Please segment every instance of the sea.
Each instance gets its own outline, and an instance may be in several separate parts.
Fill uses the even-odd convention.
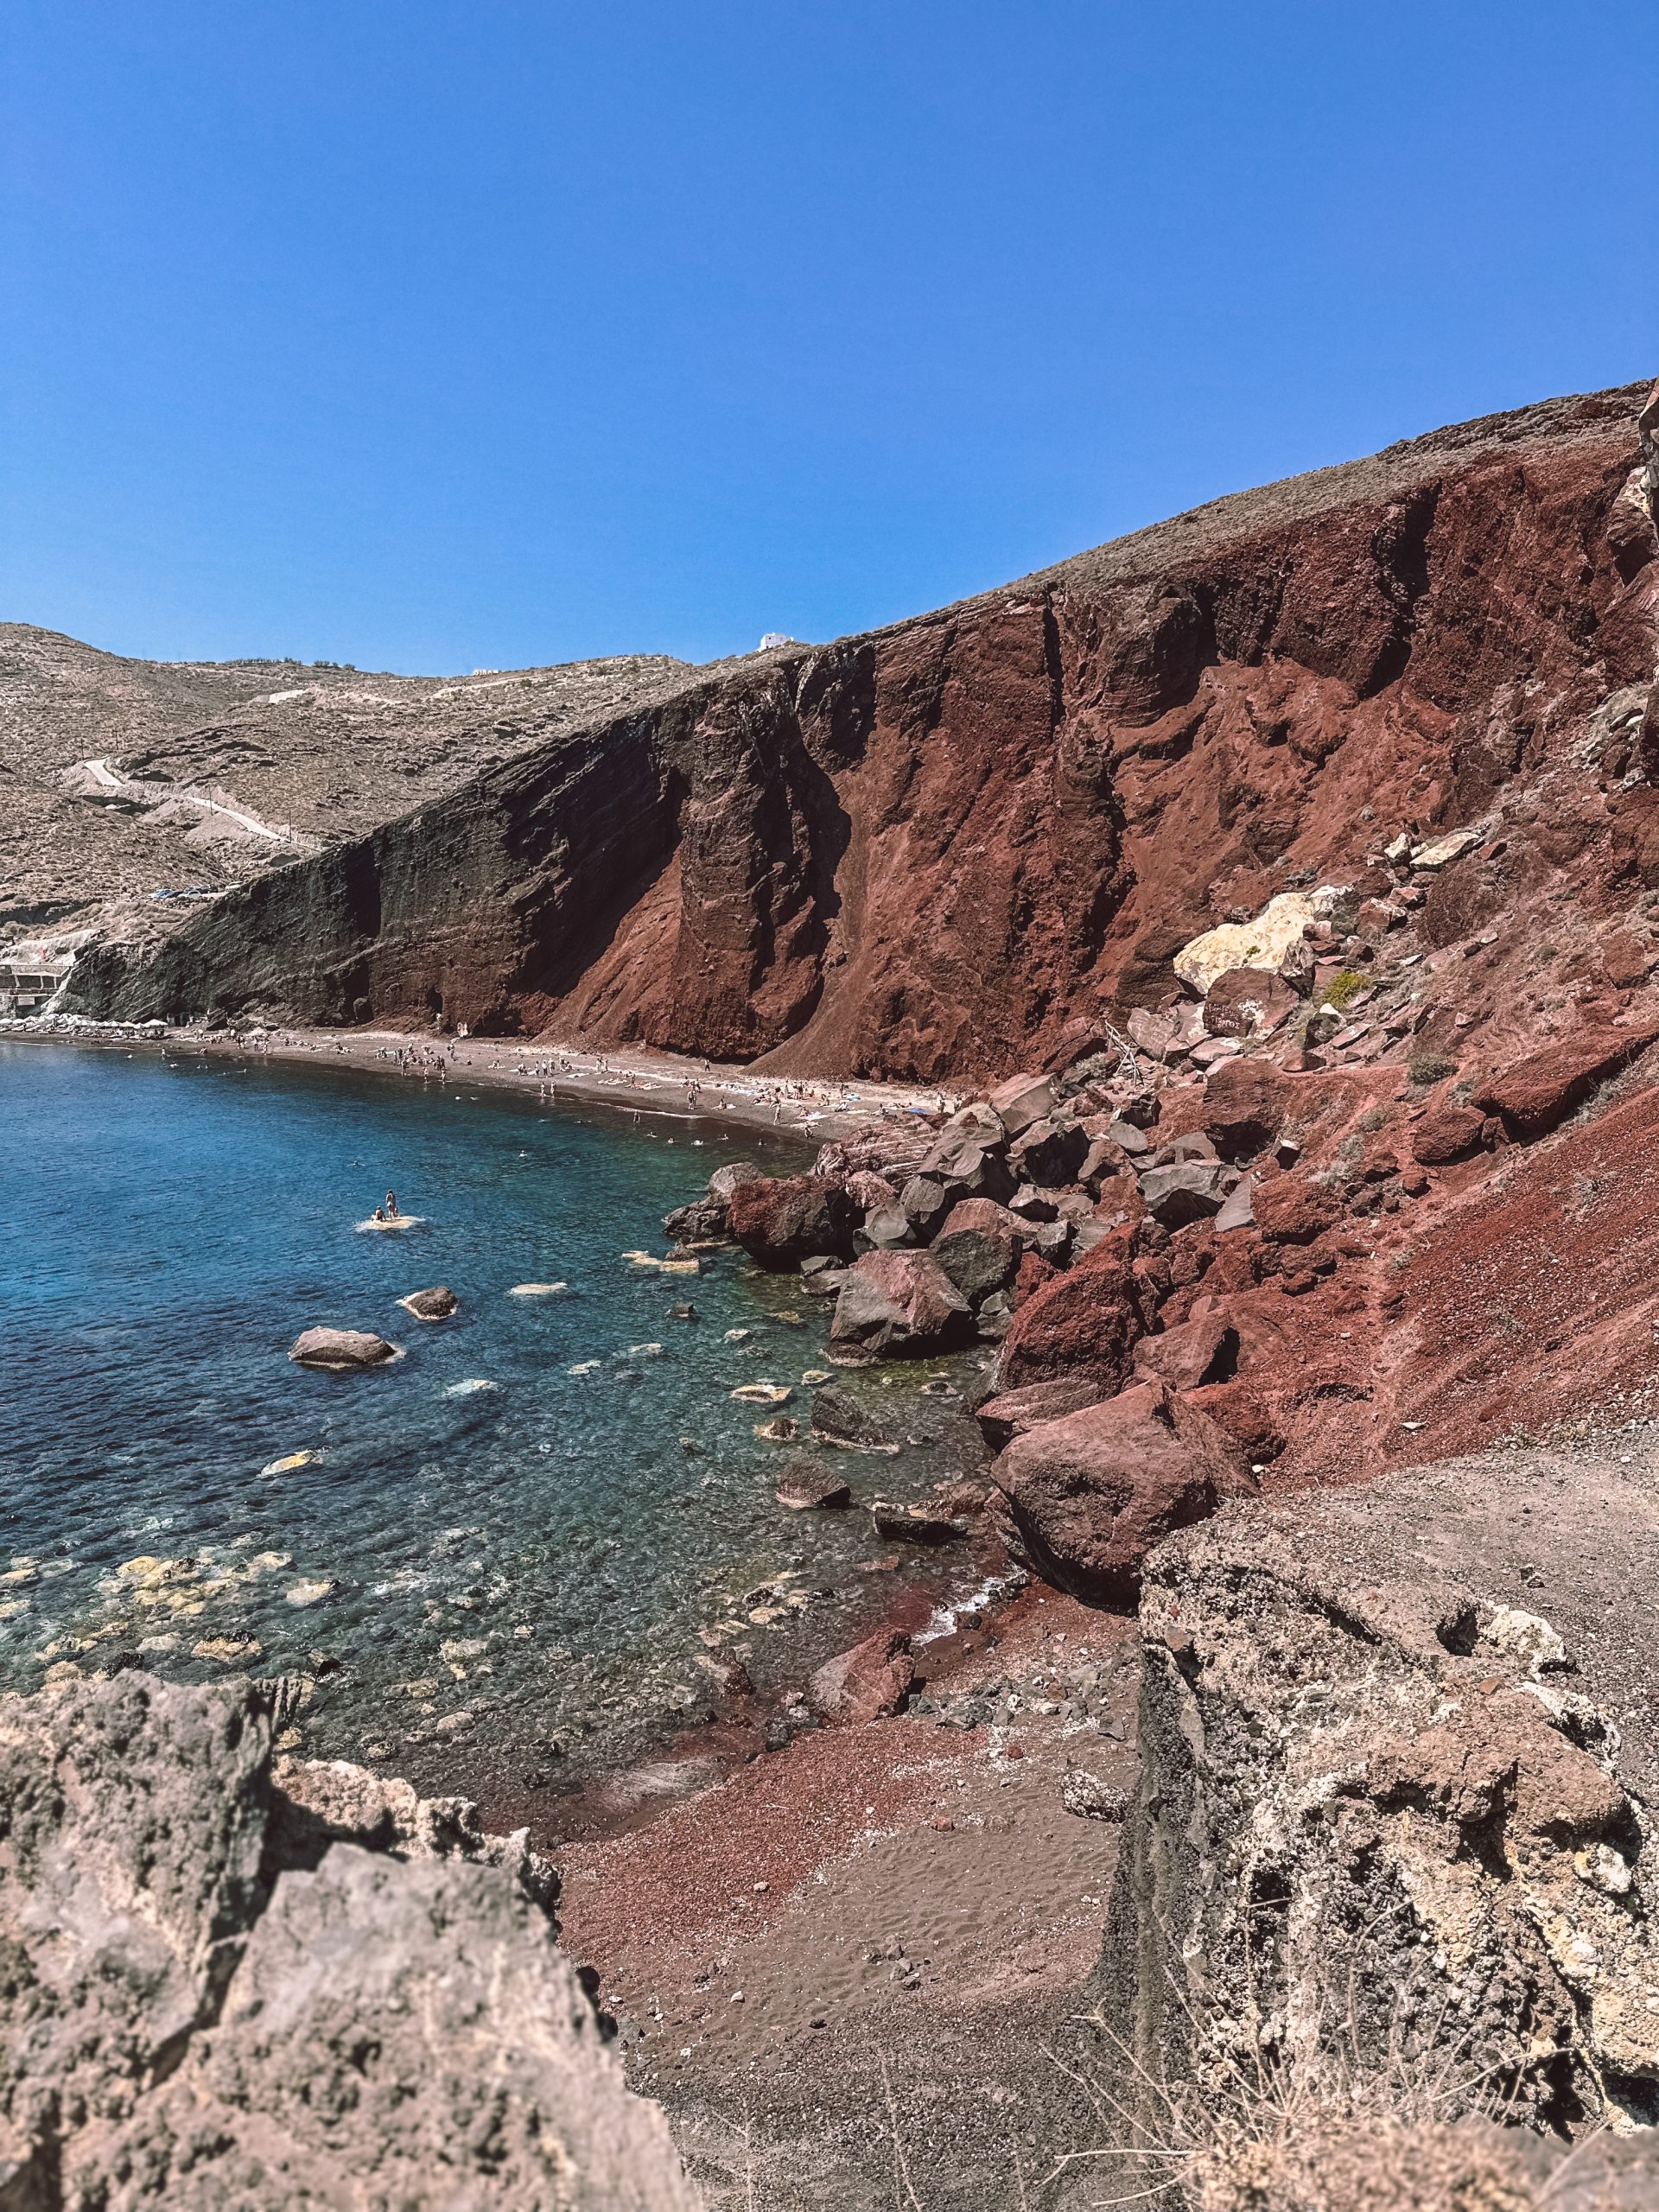
[[[170,1679],[294,1678],[287,1742],[304,1756],[359,1758],[435,1789],[483,1792],[507,1770],[562,1789],[671,1740],[709,1710],[709,1654],[738,1655],[764,1695],[796,1683],[915,1582],[944,1628],[977,1597],[969,1559],[881,1543],[864,1508],[876,1497],[906,1503],[984,1462],[968,1406],[984,1354],[859,1370],[831,1366],[825,1306],[729,1248],[703,1254],[696,1276],[663,1273],[664,1216],[732,1159],[786,1173],[810,1161],[799,1141],[707,1122],[554,1106],[520,1091],[262,1060],[0,1042],[6,1201],[0,1211],[0,1332],[6,1381],[0,1433],[0,1690],[142,1667]],[[791,1446],[759,1433],[775,1421],[807,1422],[814,1389],[833,1372],[899,1449],[822,1455],[853,1487],[851,1510],[791,1514],[772,1494]],[[400,1349],[386,1367],[341,1376],[292,1364],[288,1349],[313,1324],[375,1332]],[[423,1324],[397,1301],[442,1284],[461,1301],[452,1320]],[[391,1235],[362,1228],[390,1188],[413,1225]]]

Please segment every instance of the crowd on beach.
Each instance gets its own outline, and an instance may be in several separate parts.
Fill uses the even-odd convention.
[[[535,1050],[465,1036],[381,1040],[370,1036],[255,1027],[228,1027],[208,1033],[209,1048],[252,1056],[314,1054],[387,1064],[404,1077],[443,1084],[461,1077],[534,1082],[538,1097],[550,1105],[577,1104],[595,1092],[644,1094],[645,1110],[732,1115],[752,1122],[769,1112],[772,1124],[809,1125],[830,1115],[901,1122],[915,1116],[946,1115],[961,1103],[960,1096],[941,1090],[872,1084],[861,1087],[834,1079],[769,1077],[740,1067],[717,1068],[709,1058],[649,1066],[622,1065],[603,1052],[584,1053],[565,1046]],[[92,1031],[114,1026],[80,1022],[76,1031]],[[560,1084],[569,1085],[570,1095],[561,1102]]]

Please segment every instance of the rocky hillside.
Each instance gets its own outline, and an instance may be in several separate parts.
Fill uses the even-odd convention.
[[[198,898],[362,835],[567,728],[671,688],[691,672],[664,657],[642,656],[454,679],[414,678],[296,663],[162,664],[123,658],[26,625],[0,624],[0,936],[98,927],[113,941],[149,944],[190,911]]]
[[[791,648],[677,682],[664,696],[563,725],[373,829],[230,892],[198,912],[154,960],[110,950],[83,960],[77,1002],[89,1013],[180,1014],[214,1008],[324,1022],[435,1020],[763,1059],[777,1069],[988,1079],[1042,1057],[1071,1020],[1184,998],[1171,957],[1206,926],[1255,917],[1275,893],[1338,881],[1371,899],[1391,889],[1384,849],[1480,824],[1490,833],[1435,892],[1422,925],[1431,950],[1497,931],[1478,992],[1461,988],[1446,1018],[1531,1020],[1534,1001],[1636,973],[1645,957],[1646,894],[1659,880],[1659,793],[1649,785],[1642,736],[1658,652],[1654,525],[1640,480],[1642,386],[1489,417],[1332,470],[1217,503],[967,604],[826,648]]]

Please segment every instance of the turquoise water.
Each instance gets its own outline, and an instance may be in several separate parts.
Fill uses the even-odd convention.
[[[805,1414],[827,1319],[791,1279],[768,1277],[731,1251],[711,1256],[695,1281],[639,1268],[625,1253],[666,1250],[660,1219],[724,1160],[745,1155],[785,1171],[804,1155],[711,1125],[550,1111],[524,1097],[303,1068],[0,1044],[0,1122],[8,1140],[0,1287],[8,1389],[0,1445],[0,1687],[35,1688],[53,1667],[95,1670],[137,1662],[179,1678],[298,1673],[317,1685],[297,1725],[307,1752],[385,1759],[430,1785],[474,1786],[492,1760],[556,1737],[570,1774],[693,1718],[707,1697],[696,1657],[718,1640],[743,1649],[757,1681],[793,1680],[892,1584],[867,1572],[874,1546],[865,1515],[791,1516],[772,1497],[783,1448],[754,1434],[769,1411],[729,1395],[763,1378],[792,1391],[785,1413]],[[957,1396],[963,1370],[942,1365],[851,1378],[893,1433],[918,1440],[894,1458],[843,1455],[855,1496],[909,1497],[979,1456]],[[285,1357],[296,1334],[313,1323],[375,1330],[405,1349],[394,1366],[345,1377],[300,1370]],[[463,1301],[454,1320],[425,1325],[398,1309],[400,1296],[442,1282]],[[356,1230],[389,1185],[423,1225],[391,1236]],[[906,1559],[905,1573],[963,1580],[968,1569]],[[553,1298],[510,1296],[524,1281],[565,1283]]]

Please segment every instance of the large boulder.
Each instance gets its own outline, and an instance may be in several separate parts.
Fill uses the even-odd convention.
[[[899,1194],[899,1204],[919,1241],[928,1242],[950,1211],[955,1202],[942,1181],[934,1176],[913,1175],[904,1183]]]
[[[730,1232],[739,1244],[764,1268],[787,1272],[811,1256],[851,1257],[855,1210],[842,1182],[836,1179],[812,1174],[783,1178],[755,1177],[737,1185],[728,1203]]]
[[[950,1349],[971,1336],[971,1308],[928,1250],[871,1251],[859,1258],[849,1271],[838,1296],[831,1332],[832,1342],[885,1357],[921,1357]]]
[[[1139,1284],[1133,1271],[1134,1231],[1116,1230],[1071,1269],[1037,1287],[1018,1306],[998,1359],[998,1389],[1007,1391],[1061,1376],[1084,1376],[1109,1392],[1118,1389],[1128,1377],[1135,1344],[1144,1332]],[[1020,1272],[1033,1266],[1034,1255],[1027,1255]]]
[[[1269,2046],[1277,2095],[1294,2100],[1321,2080],[1344,2084],[1355,2109],[1382,2109],[1401,2081],[1433,2076],[1443,2117],[1490,2109],[1491,2084],[1501,2080],[1505,2115],[1545,2133],[1649,2120],[1659,2064],[1659,1854],[1644,1811],[1655,1770],[1649,1727],[1619,1728],[1644,1669],[1631,1637],[1630,1529],[1652,1526],[1651,1485],[1608,1456],[1576,1465],[1549,1453],[1504,1452],[1233,1513],[1174,1536],[1147,1565],[1141,1604],[1140,1785],[1126,1829],[1098,1996],[1113,2036],[1136,2052],[1148,2115],[1163,2113],[1150,2084],[1233,2081],[1266,2042],[1255,2023],[1299,2024]],[[1514,1606],[1532,1560],[1565,1610],[1554,1622]]]
[[[575,2212],[691,2212],[695,2202],[657,2107],[631,2096],[544,1909],[553,1877],[516,1839],[484,1839],[464,1801],[418,1801],[411,1789],[341,1764],[273,1770],[270,1743],[283,1686],[184,1688],[135,1671],[0,1701],[0,1792],[7,1828],[0,1860],[0,2201],[22,2208],[119,2206],[123,2212],[284,2212],[289,2206],[462,2203],[521,2212],[557,2202]]]
[[[1187,1391],[1206,1384],[1228,1381],[1236,1371],[1239,1355],[1239,1332],[1221,1312],[1210,1312],[1141,1339],[1135,1356],[1135,1373],[1149,1380],[1158,1380],[1178,1391]]]
[[[869,1721],[900,1709],[916,1678],[908,1636],[895,1628],[880,1630],[849,1650],[827,1662],[811,1676],[807,1688],[812,1703],[829,1719],[849,1722]]]
[[[288,1356],[291,1361],[315,1368],[340,1372],[357,1371],[384,1364],[397,1357],[397,1346],[372,1332],[317,1326],[303,1332],[294,1343]]]
[[[1599,1084],[1621,1070],[1653,1042],[1659,1031],[1647,1026],[1631,1030],[1591,1030],[1553,1044],[1519,1059],[1487,1081],[1473,1097],[1474,1107],[1501,1117],[1508,1132],[1516,1137],[1532,1139],[1546,1135],[1592,1096]]]
[[[1203,1020],[1209,1036],[1247,1040],[1269,1034],[1288,1019],[1302,1001],[1291,984],[1276,974],[1262,969],[1237,968],[1223,974],[1211,987],[1204,1002]]]
[[[437,1286],[412,1293],[397,1302],[416,1318],[424,1321],[437,1322],[451,1317],[459,1309],[460,1300],[447,1286]]]
[[[1217,1215],[1233,1184],[1233,1173],[1214,1161],[1179,1160],[1149,1168],[1140,1178],[1141,1196],[1149,1214],[1166,1229],[1175,1230]]]
[[[1062,1188],[1077,1183],[1091,1141],[1081,1124],[1072,1120],[1047,1119],[1033,1123],[1008,1149],[1008,1165],[1017,1182],[1027,1183],[1043,1189]]]
[[[1135,1599],[1146,1556],[1166,1535],[1211,1515],[1226,1498],[1249,1495],[1253,1486],[1247,1463],[1231,1439],[1205,1414],[1155,1382],[1138,1385],[1098,1404],[1028,1430],[1013,1441],[992,1469],[1033,1564],[1058,1586],[1091,1601],[1122,1604]]]
[[[991,1092],[988,1102],[1010,1138],[1017,1137],[1033,1124],[1052,1113],[1057,1102],[1054,1085],[1048,1077],[1023,1074],[1012,1077]]]
[[[1028,1227],[1004,1208],[986,1198],[959,1202],[945,1220],[932,1245],[932,1256],[962,1295],[974,1306],[1012,1283],[1030,1234]]]
[[[938,1182],[952,1198],[978,1195],[1001,1200],[1010,1194],[1014,1185],[998,1140],[979,1137],[971,1129],[947,1129],[927,1152],[919,1164],[920,1176]]]
[[[1254,1056],[1234,1060],[1212,1071],[1206,1080],[1201,1112],[1202,1126],[1224,1159],[1238,1160],[1251,1159],[1278,1135],[1287,1118],[1290,1094],[1287,1079],[1270,1062]]]
[[[1340,1201],[1332,1188],[1299,1175],[1284,1174],[1255,1184],[1252,1195],[1255,1224],[1268,1242],[1304,1246],[1336,1224],[1343,1214]]]
[[[1426,1113],[1412,1131],[1411,1151],[1413,1159],[1424,1166],[1443,1166],[1465,1157],[1479,1147],[1486,1118],[1478,1109],[1446,1103]]]
[[[1173,963],[1176,974],[1197,995],[1205,996],[1226,974],[1241,968],[1259,969],[1300,982],[1312,970],[1305,952],[1305,932],[1319,912],[1313,898],[1300,891],[1277,893],[1252,921],[1242,924],[1224,924],[1200,934],[1177,950]]]

